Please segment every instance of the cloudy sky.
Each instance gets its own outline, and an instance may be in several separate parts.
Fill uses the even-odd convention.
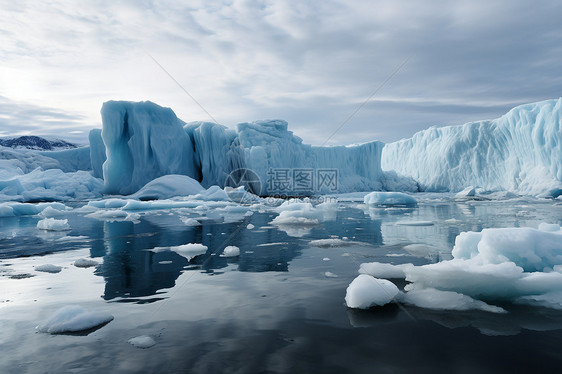
[[[102,126],[99,110],[105,100],[149,100],[172,108],[183,121],[210,120],[209,115],[224,126],[234,127],[236,123],[264,119],[286,119],[290,128],[308,144],[348,144],[372,140],[393,141],[433,125],[441,126],[497,117],[518,104],[562,97],[562,1],[348,1],[317,0],[305,1],[186,1],[146,0],[18,1],[0,0],[0,136],[23,134],[50,134],[85,143],[89,129]],[[201,104],[202,110],[158,65],[155,60]]]

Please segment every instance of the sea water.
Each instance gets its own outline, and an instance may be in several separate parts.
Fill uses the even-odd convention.
[[[536,227],[543,222],[562,224],[562,207],[559,201],[521,198],[505,200],[456,200],[450,195],[423,195],[417,207],[368,207],[351,198],[337,203],[331,217],[316,224],[279,226],[270,223],[277,214],[264,208],[228,224],[215,217],[197,226],[185,226],[175,210],[143,212],[135,221],[101,220],[70,213],[66,214],[71,232],[50,232],[37,229],[38,217],[0,218],[0,373],[156,372],[329,373],[414,372],[554,372],[562,363],[562,311],[521,305],[502,305],[509,313],[497,314],[478,311],[435,311],[397,304],[366,310],[347,309],[344,302],[346,288],[357,275],[361,262],[413,263],[418,265],[450,259],[456,235],[464,231],[477,231],[492,227]],[[54,335],[36,332],[36,326],[66,304],[114,315],[114,320],[99,328],[78,333]],[[205,253],[189,259],[169,249],[187,243],[200,243],[208,247]],[[35,268],[46,263],[62,267],[59,273],[39,272]],[[220,255],[227,245],[241,248],[238,257],[224,257]],[[96,266],[78,267],[73,264],[82,257],[97,262]],[[146,347],[130,344],[130,339],[138,337],[135,341],[152,341]],[[313,242],[320,239],[340,239],[333,241]]]

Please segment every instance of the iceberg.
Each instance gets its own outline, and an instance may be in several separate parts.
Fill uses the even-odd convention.
[[[103,164],[103,174],[106,193],[123,194],[128,194],[136,192],[144,185],[152,180],[164,175],[173,174],[187,175],[192,177],[196,175],[196,170],[194,162],[194,153],[189,137],[183,128],[183,122],[179,120],[171,109],[161,107],[151,102],[138,103],[109,101],[103,104],[101,111],[103,127],[101,134],[106,150],[106,160]]]
[[[520,303],[539,305],[562,310],[562,230],[559,225],[542,223],[538,228],[495,228],[485,229],[480,232],[463,232],[457,236],[452,253],[453,259],[431,264],[417,266],[410,264],[395,265],[375,262],[362,264],[359,273],[380,278],[402,278],[411,283],[405,286],[406,293],[401,297],[401,301],[425,308],[454,310],[477,309],[499,313],[505,312],[501,308],[483,303],[490,301]]]
[[[379,164],[384,143],[376,141],[358,145],[347,146],[319,147],[303,144],[301,139],[288,130],[287,122],[280,120],[271,120],[237,124],[239,145],[244,149],[244,163],[247,168],[257,173],[262,182],[261,195],[283,194],[288,195],[294,195],[316,193],[347,192],[373,190],[379,190],[383,188],[382,181],[383,173]],[[312,183],[297,183],[298,176],[294,173],[312,171],[310,178]],[[326,178],[334,177],[332,185],[329,182]]]
[[[165,198],[178,194],[183,196],[194,193],[193,189],[175,189],[170,179],[147,184],[161,177],[172,175],[190,178],[204,188],[244,187],[245,191],[262,196],[303,196],[361,191],[441,191],[460,192],[457,197],[467,199],[478,193],[504,191],[520,194],[557,197],[562,193],[562,98],[519,106],[498,119],[424,130],[407,139],[388,144],[375,141],[357,145],[320,147],[306,144],[288,128],[287,122],[280,120],[267,120],[239,123],[234,130],[211,122],[182,122],[171,109],[149,102],[107,101],[101,108],[103,128],[90,130],[89,146],[59,150],[38,150],[0,147],[0,201],[49,201],[98,198],[105,194],[133,195],[140,199]],[[368,204],[375,204],[383,195],[372,194]],[[139,192],[144,186],[153,190]]]
[[[91,168],[94,176],[103,175],[106,193],[127,195],[134,193],[151,180],[169,174],[185,175],[199,182],[206,188],[216,185],[222,188],[227,186],[229,176],[238,182],[245,177],[248,170],[256,179],[251,192],[261,195],[282,194],[290,196],[326,192],[366,190],[379,190],[383,188],[380,160],[383,143],[375,142],[352,146],[319,147],[303,144],[301,139],[288,130],[288,123],[279,119],[237,124],[237,131],[210,122],[194,122],[187,124],[177,118],[173,111],[150,102],[109,101],[103,104],[102,111],[103,129],[90,131],[90,150]],[[280,171],[287,180],[281,180],[272,175]],[[296,179],[302,175],[304,179]]]
[[[382,152],[382,170],[395,170],[399,174],[415,179],[423,191],[445,191],[458,192],[470,186],[477,186],[490,191],[507,191],[531,195],[547,195],[555,197],[562,193],[562,98],[517,106],[499,119],[467,123],[461,126],[434,127],[418,132],[410,139],[406,139],[385,145]]]
[[[78,305],[70,305],[61,308],[45,321],[40,324],[36,327],[37,331],[44,333],[56,334],[67,333],[71,333],[90,330],[105,325],[114,319],[114,317],[108,313],[95,311],[89,311]]]
[[[399,289],[390,281],[383,279],[378,279],[368,275],[361,274],[351,282],[346,291],[345,301],[347,306],[350,308],[359,309],[368,309],[375,306],[382,306],[392,302],[399,293]]]

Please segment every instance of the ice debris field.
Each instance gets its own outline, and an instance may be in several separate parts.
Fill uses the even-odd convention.
[[[476,122],[454,127],[432,128],[416,134],[410,139],[387,144],[376,141],[354,146],[318,147],[305,144],[289,130],[286,121],[276,120],[238,124],[236,131],[214,123],[201,122],[183,123],[171,110],[149,102],[106,101],[101,109],[103,128],[90,131],[88,147],[49,151],[0,147],[0,218],[29,216],[39,218],[35,229],[56,237],[57,243],[80,241],[81,236],[66,235],[73,230],[69,217],[77,215],[103,222],[130,222],[135,224],[157,212],[163,221],[167,212],[173,212],[185,227],[197,227],[209,222],[231,223],[240,222],[258,212],[272,214],[266,229],[275,228],[293,238],[304,238],[321,223],[337,221],[338,204],[346,203],[363,210],[370,216],[400,214],[406,217],[422,203],[415,193],[442,192],[459,201],[509,199],[527,195],[560,205],[562,189],[562,99],[518,106],[497,120]],[[532,305],[562,310],[562,232],[557,220],[536,227],[490,228],[457,234],[451,258],[428,264],[365,262],[359,268],[359,274],[348,286],[344,299],[348,308],[365,309],[396,303],[437,310],[478,310],[493,313],[506,313],[505,303]],[[60,308],[37,327],[37,331],[55,334],[93,329],[114,320],[111,314],[87,310],[77,304]],[[301,190],[284,189],[283,194],[300,198],[282,199],[272,196],[279,192],[267,182],[272,170],[336,170],[338,183]],[[153,253],[176,253],[188,261],[210,252],[206,244],[190,243],[144,249]],[[312,248],[328,249],[366,245],[348,238],[331,237],[309,241]],[[233,262],[246,252],[237,245],[226,245],[216,254]],[[394,227],[408,226],[420,229],[434,225],[433,221],[408,219],[394,222]],[[150,348],[156,343],[151,336],[137,336],[128,341],[137,348]],[[35,271],[51,274],[64,273],[64,267],[42,263]],[[82,257],[74,262],[75,268],[97,267],[99,262]],[[412,253],[425,251],[427,247],[416,243],[403,247]],[[335,200],[318,202],[314,196],[332,196]],[[326,270],[325,278],[337,278],[338,274]],[[244,229],[252,231],[256,227],[250,223]],[[323,262],[331,262],[331,258],[324,255]],[[280,243],[260,243],[264,246]]]

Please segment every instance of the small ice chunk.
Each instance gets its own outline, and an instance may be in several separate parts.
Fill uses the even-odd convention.
[[[475,309],[495,313],[507,313],[503,308],[491,305],[479,300],[476,300],[469,296],[459,293],[451,291],[444,291],[431,288],[424,288],[422,289],[414,289],[405,293],[401,301],[413,305],[423,308],[442,310],[471,310]]]
[[[147,335],[142,335],[129,339],[127,342],[137,348],[144,349],[150,348],[156,344],[155,340],[151,337]]]
[[[217,185],[213,185],[206,190],[199,193],[190,197],[190,198],[194,200],[211,201],[231,201],[227,193]]]
[[[200,222],[193,218],[185,217],[181,217],[180,220],[187,226],[200,226],[201,224]]]
[[[409,269],[413,267],[413,264],[405,264],[395,265],[387,263],[372,262],[370,263],[364,263],[360,265],[359,274],[366,274],[370,275],[374,277],[389,278],[398,278],[403,279],[406,277],[405,272]]]
[[[182,245],[178,246],[170,247],[170,251],[171,250],[186,258],[188,261],[195,257],[199,255],[206,254],[208,247],[202,244],[198,243],[190,243]]]
[[[221,256],[222,257],[235,257],[240,255],[240,251],[239,247],[235,246],[227,246],[224,250]]]
[[[473,186],[469,186],[464,189],[456,194],[455,197],[457,198],[461,198],[472,197],[476,195],[476,188]]]
[[[325,277],[330,278],[335,278],[339,276],[331,272],[328,271],[324,273]]]
[[[64,210],[58,209],[51,206],[50,206],[45,207],[38,215],[45,218],[50,217],[54,217],[63,215],[65,212]]]
[[[100,210],[86,215],[85,217],[91,218],[95,218],[101,220],[106,220],[110,222],[119,221],[138,221],[140,218],[140,214],[136,213],[131,213],[124,211],[120,209],[110,209],[108,210]]]
[[[40,272],[55,273],[59,273],[62,269],[62,267],[50,264],[43,264],[45,265],[40,265],[35,267],[35,270]]]
[[[247,229],[251,230],[255,228],[255,226],[254,225],[250,223],[250,224],[247,225]]]
[[[351,308],[366,309],[375,306],[382,306],[391,302],[399,292],[398,288],[391,282],[385,279],[379,279],[362,273],[351,282],[346,291],[345,301],[347,306]]]
[[[543,222],[544,223],[540,223],[538,227],[538,230],[546,232],[556,232],[561,230],[561,227],[557,224],[551,224]]]
[[[392,206],[396,205],[405,206],[410,206],[417,205],[417,200],[411,196],[407,194],[399,192],[382,192],[377,191],[367,194],[364,198],[364,203],[368,205]]]
[[[83,258],[79,259],[74,262],[74,266],[81,268],[86,268],[99,265],[100,264],[96,261],[91,259],[90,259]]]
[[[115,318],[111,315],[106,313],[88,311],[78,305],[69,305],[59,309],[48,319],[35,328],[40,332],[55,334],[67,332],[77,332],[91,329],[109,322]]]
[[[68,223],[68,219],[59,220],[52,218],[46,218],[37,222],[37,228],[42,230],[55,231],[66,231],[71,229]]]
[[[322,259],[324,260],[322,261],[330,261],[330,258],[326,257]]]

